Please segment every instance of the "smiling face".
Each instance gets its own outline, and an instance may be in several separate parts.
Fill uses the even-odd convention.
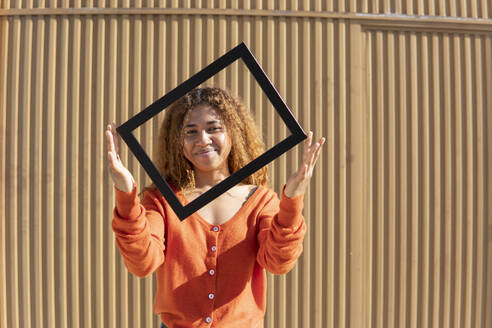
[[[226,130],[226,127],[217,112],[209,105],[203,104],[195,107],[190,111],[184,121],[183,128],[183,137],[184,155],[192,164],[195,171],[200,171],[204,172],[217,171],[227,175],[229,174],[228,163],[228,158],[231,148],[231,142]]]

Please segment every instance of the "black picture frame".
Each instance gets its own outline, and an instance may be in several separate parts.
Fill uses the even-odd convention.
[[[182,221],[207,204],[249,176],[289,150],[306,138],[307,136],[275,88],[246,45],[243,41],[238,45],[159,99],[118,127],[116,130],[143,167],[153,182],[179,218]],[[169,185],[162,176],[134,136],[131,132],[165,109],[181,97],[239,59],[243,61],[258,83],[292,134],[234,173],[185,206],[183,206]]]

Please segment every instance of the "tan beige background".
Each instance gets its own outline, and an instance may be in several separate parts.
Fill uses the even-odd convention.
[[[111,121],[122,123],[241,41],[246,42],[305,130],[314,129],[316,137],[328,137],[304,205],[308,229],[304,252],[296,267],[285,276],[268,275],[268,305],[265,327],[492,327],[492,4],[488,0],[274,1],[0,1],[0,207],[0,327],[158,327],[158,317],[152,314],[155,280],[135,278],[127,272],[116,249],[110,223],[115,198],[106,169],[104,126]],[[241,95],[254,114],[270,146],[285,136],[285,130],[274,116],[252,78],[237,66],[213,81]],[[290,174],[297,168],[298,148],[276,160],[270,167],[271,187],[278,192]],[[159,126],[156,121],[138,130],[137,136],[150,153]],[[121,154],[141,186],[149,180],[125,146]]]

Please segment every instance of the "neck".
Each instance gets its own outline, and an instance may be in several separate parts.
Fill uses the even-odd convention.
[[[199,189],[209,189],[217,184],[226,178],[230,175],[229,171],[227,167],[218,170],[206,171],[201,171],[195,168],[195,187]]]

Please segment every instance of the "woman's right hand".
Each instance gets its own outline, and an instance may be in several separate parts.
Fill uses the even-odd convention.
[[[133,190],[134,180],[132,174],[128,170],[123,164],[120,159],[119,154],[119,147],[118,136],[114,125],[110,124],[111,125],[107,125],[107,130],[105,131],[108,147],[108,167],[110,175],[116,188],[121,191],[125,192],[129,192]]]

